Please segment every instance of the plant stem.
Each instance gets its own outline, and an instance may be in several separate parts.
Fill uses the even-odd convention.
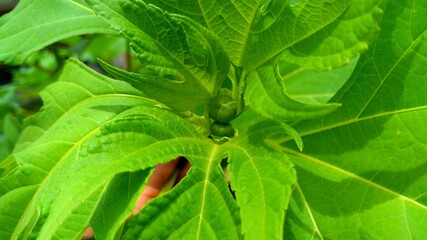
[[[133,62],[132,57],[131,48],[128,41],[126,41],[126,57],[127,65],[126,63],[127,69],[127,71],[131,72],[133,69]]]

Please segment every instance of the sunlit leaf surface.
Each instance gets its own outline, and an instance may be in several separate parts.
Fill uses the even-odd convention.
[[[427,91],[425,69],[427,58],[426,26],[423,21],[427,15],[427,7],[423,1],[402,2],[398,1],[388,1],[384,16],[381,22],[381,33],[371,49],[361,57],[353,75],[333,100],[343,103],[342,108],[322,119],[303,122],[294,127],[303,135],[304,151],[300,152],[290,143],[282,142],[281,149],[292,156],[298,175],[298,192],[295,191],[287,221],[285,236],[292,236],[296,239],[311,239],[312,235],[319,239],[422,239],[426,236],[427,212],[426,184],[427,178],[426,120],[427,114]]]

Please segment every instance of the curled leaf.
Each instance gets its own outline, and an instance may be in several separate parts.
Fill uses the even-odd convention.
[[[274,74],[274,68],[271,64],[260,68],[256,71],[251,73],[248,78],[248,85],[246,90],[245,99],[246,103],[251,107],[259,114],[269,119],[273,119],[281,121],[294,121],[304,119],[315,118],[323,116],[337,109],[341,105],[334,103],[323,104],[319,103],[304,103],[296,100],[289,96],[286,92],[284,85],[279,83],[278,74]]]

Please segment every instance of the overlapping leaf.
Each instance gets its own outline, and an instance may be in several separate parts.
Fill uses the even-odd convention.
[[[238,66],[243,66],[249,70],[253,70],[264,63],[270,60],[275,56],[287,48],[318,31],[337,19],[348,7],[353,2],[348,0],[342,1],[307,0],[293,1],[270,0],[232,1],[228,0],[224,1],[217,1],[205,0],[200,2],[201,8],[210,29],[218,35],[222,40],[233,63]]]
[[[169,193],[149,203],[140,214],[132,221],[126,234],[124,239],[219,239],[240,239],[240,222],[237,206],[229,191],[224,173],[219,164],[222,157],[219,146],[213,148],[209,146],[210,151],[205,153],[209,158],[195,155],[191,157],[192,168],[184,180]],[[208,165],[201,168],[199,164]]]
[[[358,61],[358,58],[354,59],[346,66],[329,71],[323,72],[318,72],[305,67],[285,62],[280,62],[280,73],[282,77],[282,80],[287,92],[291,97],[303,102],[320,103],[328,102],[350,77]]]
[[[108,183],[108,187],[100,200],[90,224],[95,234],[96,232],[95,238],[100,239],[115,239],[122,234],[125,221],[130,216],[134,209],[135,203],[143,190],[147,177],[150,173],[150,171],[144,170],[140,170],[135,172],[126,172],[118,174]]]
[[[192,20],[182,16],[173,16],[152,5],[148,5],[139,0],[125,1],[107,1],[87,0],[93,9],[114,29],[118,31],[131,41],[131,45],[137,53],[140,61],[147,66],[141,74],[131,73],[103,64],[104,68],[114,75],[131,83],[147,95],[160,101],[177,110],[188,110],[206,102],[215,95],[227,75],[230,64],[227,56],[218,39],[206,29]]]
[[[0,61],[12,64],[22,64],[30,54],[50,44],[62,39],[72,36],[91,33],[113,33],[109,27],[91,11],[83,1],[77,0],[59,0],[55,1],[33,0],[21,0],[14,11],[0,18],[0,44],[1,48],[0,55]],[[58,9],[67,9],[67,11],[62,11],[58,15]]]
[[[214,144],[207,140],[201,138],[195,130],[182,119],[162,109],[143,106],[128,110],[110,122],[103,125],[95,136],[84,143],[76,153],[77,157],[66,167],[67,171],[61,174],[62,178],[70,179],[66,185],[66,190],[57,195],[50,209],[49,217],[44,223],[39,235],[40,239],[66,235],[71,229],[75,233],[84,227],[84,216],[93,211],[85,202],[76,201],[76,199],[84,199],[94,192],[104,183],[117,173],[133,171],[149,168],[159,163],[163,163],[178,156],[185,156],[191,159],[195,158],[204,159],[202,169],[206,170],[206,164],[215,164],[214,159],[206,159],[206,154],[213,152]],[[208,213],[219,212],[217,208],[201,208]],[[196,191],[201,195],[206,194],[206,188],[201,188]],[[181,215],[189,213],[181,208]],[[202,206],[208,206],[202,198]],[[215,230],[218,227],[209,222]],[[207,235],[201,232],[201,238]],[[172,216],[169,221],[175,222]],[[78,181],[69,181],[72,179],[78,179]],[[64,209],[64,205],[70,207]],[[57,222],[63,223],[58,226]],[[226,214],[222,215],[226,219]]]
[[[28,121],[20,143],[14,154],[10,156],[7,162],[16,161],[15,167],[4,172],[1,180],[0,197],[2,238],[38,238],[42,239],[61,238],[78,238],[89,224],[93,224],[96,236],[111,239],[121,232],[121,226],[130,212],[150,169],[157,164],[169,161],[177,156],[185,156],[192,163],[192,169],[186,179],[170,193],[149,204],[140,217],[135,222],[144,222],[144,226],[130,227],[128,237],[143,234],[147,236],[165,236],[175,239],[191,236],[197,239],[240,239],[240,217],[243,218],[244,232],[248,239],[254,238],[248,230],[249,225],[258,224],[265,237],[281,235],[281,224],[290,194],[290,187],[295,177],[290,164],[282,154],[271,154],[265,149],[261,152],[255,147],[261,144],[251,144],[245,139],[228,146],[221,146],[199,135],[193,126],[181,118],[164,109],[157,103],[141,97],[140,93],[125,83],[117,82],[94,73],[74,60],[68,63],[59,82],[51,86],[43,93],[45,104],[43,111]],[[238,198],[244,212],[239,216],[237,205],[230,192],[220,162],[230,154],[230,170],[239,189]],[[248,202],[249,192],[253,192],[263,200],[262,204],[264,213],[255,217],[249,213],[257,207],[258,201],[252,203]],[[270,186],[270,169],[262,163],[271,159],[279,176]],[[247,175],[254,172],[261,176],[255,183],[261,183],[264,191],[258,192],[259,188],[252,188],[253,181]],[[244,172],[246,161],[255,164],[249,173]],[[125,190],[127,196],[117,201],[112,200]],[[271,220],[280,224],[270,230]],[[283,193],[278,200],[276,193]]]
[[[63,71],[63,76],[58,83],[47,88],[42,94],[46,105],[41,112],[27,122],[28,126],[21,135],[21,139],[15,150],[14,154],[2,162],[1,168],[5,170],[2,174],[0,188],[1,222],[1,238],[8,239],[12,236],[16,237],[23,233],[30,222],[45,217],[46,212],[42,203],[49,204],[59,190],[63,190],[60,186],[67,172],[65,166],[68,161],[73,162],[75,155],[71,154],[104,123],[123,111],[139,105],[155,105],[157,104],[140,96],[140,92],[134,89],[127,84],[110,80],[82,67],[77,61],[70,61]]]
[[[368,49],[368,45],[375,39],[379,29],[378,22],[381,16],[384,1],[372,0],[366,0],[362,1],[354,1],[344,13],[332,23],[326,26],[320,31],[318,31],[287,49],[280,57],[286,60],[318,71],[324,71],[339,67],[349,63],[352,59]]]
[[[260,68],[255,72],[248,76],[248,85],[245,94],[245,100],[249,107],[253,108],[259,114],[267,118],[282,121],[291,121],[319,117],[325,115],[337,109],[341,105],[337,104],[307,103],[303,103],[292,98],[285,92],[284,85],[276,74],[273,66],[269,65]]]
[[[264,144],[263,140],[273,135],[287,135],[285,130],[279,124],[268,121],[251,126],[248,130],[223,146],[229,147],[229,166],[228,171],[230,175],[231,185],[236,194],[236,198],[240,207],[240,213],[242,220],[242,229],[245,239],[280,239],[283,233],[284,211],[287,207],[290,199],[292,185],[295,183],[296,177],[293,167],[286,155],[267,148]]]
[[[13,155],[1,163],[0,198],[0,238],[9,239],[37,237],[41,239],[62,238],[79,238],[91,220],[99,237],[113,238],[119,234],[121,225],[129,212],[152,166],[179,156],[188,157],[193,167],[188,176],[174,190],[149,204],[127,233],[126,238],[142,237],[153,238],[237,239],[242,232],[247,239],[267,239],[283,237],[289,239],[421,239],[427,235],[427,183],[427,131],[427,92],[424,67],[427,63],[426,19],[427,6],[423,0],[400,1],[387,0],[379,38],[361,58],[352,77],[332,101],[341,102],[343,107],[322,119],[304,121],[295,126],[304,136],[305,151],[300,152],[279,123],[267,122],[255,125],[231,141],[220,146],[200,136],[193,127],[182,119],[159,107],[159,103],[143,98],[140,92],[126,84],[99,76],[74,61],[67,65],[59,82],[44,91],[45,106],[42,112],[30,120]],[[243,2],[227,1],[199,1],[208,24],[224,41],[235,64],[253,70],[291,45],[303,40],[294,50],[309,43],[310,38],[319,37],[319,30],[344,27],[330,23],[352,15],[354,10],[374,1],[364,1],[358,6],[350,5],[351,1],[254,1]],[[194,39],[203,39],[212,46],[205,32],[195,30],[195,23],[177,16],[172,17],[154,7],[135,1],[104,1],[120,12],[108,11],[108,17],[120,19],[112,27],[120,29],[119,23],[132,30],[125,33],[135,40],[134,46],[154,55],[139,56],[152,66],[150,71],[162,74],[162,80],[180,80],[168,77],[180,76],[174,69],[154,64],[160,57],[162,63],[170,63],[166,56],[191,56],[200,61],[204,57]],[[252,107],[264,116],[278,120],[293,120],[324,115],[332,105],[305,105],[288,97],[270,66],[264,66],[250,74],[247,100]],[[281,229],[295,177],[293,169],[286,156],[264,147],[264,143],[291,156],[299,176],[286,216],[285,230]],[[236,203],[227,189],[226,176],[218,165],[227,155],[232,189],[236,191]],[[170,26],[163,36],[152,28],[140,31],[149,19],[156,19]],[[149,18],[140,21],[129,11],[136,7]],[[123,189],[130,194],[114,204],[110,195],[121,194]],[[376,7],[368,8],[373,11],[359,12],[371,20]],[[139,176],[138,181],[125,183],[121,180]],[[218,74],[218,68],[212,66],[206,72]],[[150,40],[157,36],[155,44],[141,41]],[[131,21],[124,21],[120,14],[126,15]],[[115,206],[103,215],[104,209]],[[106,6],[96,1],[105,10]]]
[[[268,123],[253,125],[248,132],[241,135],[236,139],[223,145],[213,145],[207,148],[207,152],[199,156],[194,154],[189,159],[192,165],[192,169],[187,177],[171,192],[151,202],[133,222],[125,238],[130,239],[142,238],[153,239],[180,239],[184,238],[199,239],[240,239],[240,219],[242,226],[241,232],[245,239],[264,239],[279,238],[283,230],[284,211],[287,207],[291,192],[291,187],[295,180],[295,173],[291,164],[285,155],[267,148],[262,139],[270,135],[286,135],[286,131],[278,124]],[[230,175],[232,188],[236,191],[237,203],[240,208],[240,218],[233,199],[231,197],[225,181],[225,176],[219,164],[224,157],[228,157],[229,165],[227,171]],[[222,209],[222,212],[211,211],[214,209]]]
[[[199,5],[199,2],[196,0],[182,0],[178,1],[170,0],[144,0],[145,3],[147,3],[155,5],[164,10],[170,13],[179,14],[185,16],[187,16],[201,24],[205,26],[206,26],[205,20]]]
[[[381,24],[381,32],[372,49],[362,55],[350,80],[336,96],[333,100],[343,102],[342,108],[320,120],[305,121],[296,126],[303,136],[305,149],[301,154],[289,143],[284,143],[277,148],[296,156],[291,158],[296,166],[300,191],[294,198],[284,236],[298,238],[304,236],[310,240],[313,234],[319,238],[344,239],[359,239],[363,238],[376,239],[421,239],[426,236],[427,212],[426,189],[427,177],[427,140],[426,136],[427,98],[425,67],[427,63],[427,28],[423,21],[427,15],[427,7],[424,1],[416,0],[404,2],[389,0]]]

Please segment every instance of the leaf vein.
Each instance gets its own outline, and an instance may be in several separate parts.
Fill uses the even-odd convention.
[[[307,160],[313,163],[337,172],[348,177],[353,179],[364,183],[372,187],[387,193],[398,198],[405,202],[407,202],[425,210],[427,210],[427,206],[424,205],[412,199],[398,193],[390,189],[380,185],[367,179],[346,170],[330,164],[326,162],[316,158],[296,151],[282,146],[282,151],[296,156]]]

